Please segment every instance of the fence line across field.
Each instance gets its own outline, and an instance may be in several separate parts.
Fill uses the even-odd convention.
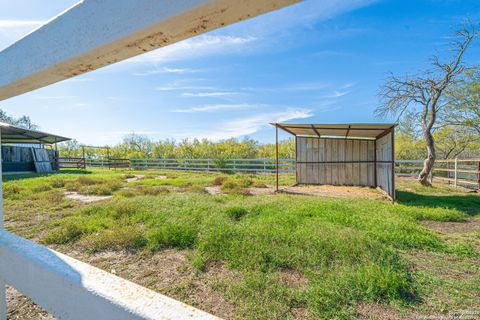
[[[272,173],[276,172],[276,160],[269,158],[244,159],[240,158],[217,159],[207,158],[195,158],[191,159],[183,158],[144,158],[122,159],[86,159],[82,162],[79,158],[59,158],[59,168],[71,168],[75,166],[81,167],[84,163],[86,167],[122,168],[143,169],[165,169],[195,171],[216,171],[233,172],[256,173]],[[430,179],[437,179],[445,181],[455,186],[465,186],[472,188],[480,189],[480,159],[449,159],[445,160],[437,160]],[[395,160],[395,172],[397,176],[415,177],[423,168],[422,164],[425,160]],[[283,158],[279,160],[279,173],[296,173],[296,163],[294,159]]]

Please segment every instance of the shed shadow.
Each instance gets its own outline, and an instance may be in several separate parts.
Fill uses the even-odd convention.
[[[445,208],[457,210],[471,216],[475,216],[480,214],[480,195],[476,194],[454,195],[430,195],[404,191],[398,191],[397,189],[396,194],[398,203],[409,206],[419,206],[435,208]]]

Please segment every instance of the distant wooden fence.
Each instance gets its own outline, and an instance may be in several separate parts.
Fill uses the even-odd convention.
[[[130,159],[130,167],[136,169],[170,169],[183,170],[206,171],[221,171],[244,172],[250,172],[255,173],[262,172],[264,173],[276,171],[276,159]],[[295,159],[279,159],[279,171],[284,173],[289,172],[295,172]]]
[[[84,158],[72,157],[59,157],[55,159],[56,167],[62,169],[62,168],[77,169],[85,169],[86,167],[86,163]]]
[[[480,159],[449,159],[447,160],[436,160],[433,172],[430,178],[444,181],[455,186],[463,186],[472,189],[476,189],[480,190]],[[417,176],[423,167],[423,160],[396,160],[396,176]]]
[[[86,159],[84,164],[88,167],[121,168],[144,169],[169,169],[180,170],[203,171],[244,172],[257,173],[272,173],[276,171],[276,166],[275,159],[264,158],[260,159],[177,159],[172,158],[168,159]],[[437,160],[433,172],[432,179],[437,179],[445,181],[455,186],[464,186],[473,189],[480,189],[480,159],[450,159],[448,160]],[[395,160],[395,172],[396,176],[408,176],[412,177],[417,176],[423,167],[423,160]],[[294,159],[279,159],[279,172],[286,173],[296,173],[296,163]]]

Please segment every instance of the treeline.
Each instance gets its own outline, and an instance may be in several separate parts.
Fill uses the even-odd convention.
[[[112,147],[98,148],[83,147],[75,140],[59,144],[60,157],[83,157],[83,150],[87,159],[123,158],[162,158],[191,159],[208,158],[212,159],[245,158],[275,158],[275,144],[262,144],[255,140],[247,138],[241,140],[233,138],[217,142],[213,142],[206,139],[200,140],[196,139],[179,141],[169,140],[154,141],[143,135],[132,134],[123,138],[122,142]],[[477,134],[460,126],[446,126],[435,130],[434,135],[439,159],[451,159],[456,157],[465,158],[480,156],[480,140]],[[414,160],[424,159],[426,155],[425,143],[419,131],[407,120],[403,120],[397,128],[395,152],[396,152],[396,159],[409,160]],[[295,158],[295,139],[291,139],[279,142],[279,158]]]
[[[145,136],[133,134],[124,137],[121,143],[111,147],[99,148],[83,147],[75,140],[59,144],[60,157],[82,157],[84,151],[86,159],[117,158],[175,158],[180,159],[185,158],[190,159],[209,158],[213,159],[250,158],[271,158],[275,157],[275,144],[262,144],[255,140],[250,138],[240,139],[233,138],[215,142],[204,139],[200,140],[196,139],[191,140],[187,139],[177,142],[173,140],[167,140],[155,141]],[[279,142],[279,158],[295,158],[295,139],[290,139]]]

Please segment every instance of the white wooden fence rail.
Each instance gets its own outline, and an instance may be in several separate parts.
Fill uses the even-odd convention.
[[[462,159],[454,158],[456,159],[436,160],[434,168],[430,179],[436,179],[445,181],[454,186],[463,186],[472,189],[480,189],[480,159]],[[396,160],[396,176],[417,176],[423,167],[423,160]]]
[[[275,159],[268,158],[246,159],[237,158],[233,159],[218,159],[200,158],[196,159],[176,158],[159,158],[155,159],[151,158],[133,159],[129,159],[129,166],[133,169],[165,169],[199,171],[217,171],[263,173],[272,173],[276,171],[276,164]],[[470,188],[480,188],[480,159],[451,159],[447,160],[437,160],[432,174],[431,179],[435,179],[444,180],[456,186],[459,185],[466,186]],[[397,176],[417,176],[423,167],[423,160],[395,160],[396,167],[395,170]],[[279,172],[284,173],[292,173],[296,172],[296,163],[294,159],[279,159]],[[87,160],[86,165],[92,167],[109,167],[109,159]]]
[[[91,319],[119,320],[128,319],[184,319],[213,320],[219,318],[143,287],[65,255],[4,231],[0,229],[0,274],[5,282],[32,299],[36,303],[60,319],[76,319],[80,320]]]
[[[234,172],[271,173],[276,171],[276,160],[268,158],[250,159],[176,159],[172,158],[166,159],[161,158],[155,159],[129,159],[131,169],[172,169],[179,170],[202,171],[227,171]],[[295,172],[295,159],[279,159],[279,172],[287,173],[291,173]],[[87,159],[86,162],[87,167],[109,167],[109,159]]]

